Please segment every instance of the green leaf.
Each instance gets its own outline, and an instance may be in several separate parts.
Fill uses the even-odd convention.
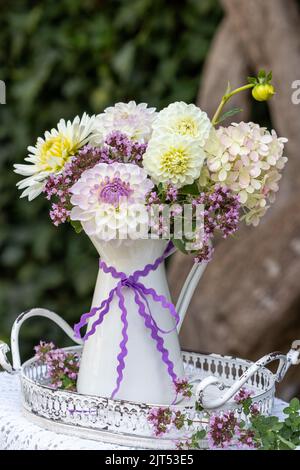
[[[244,412],[247,416],[250,412],[250,408],[252,403],[252,399],[250,398],[243,400],[242,407]]]
[[[266,73],[264,69],[261,69],[258,74],[258,78],[261,79],[266,77]]]
[[[280,431],[283,427],[283,423],[279,422],[280,423],[277,423],[272,426],[272,430],[275,431]]]
[[[290,402],[290,408],[292,408],[292,410],[296,411],[300,410],[300,403],[298,398],[293,398]]]
[[[196,401],[195,404],[195,409],[198,413],[199,412],[203,411],[203,406],[198,402],[200,401]]]
[[[158,195],[162,195],[164,192],[164,185],[161,183],[160,182],[157,186],[157,189]]]
[[[256,77],[252,77],[251,76],[247,77],[247,79],[248,83],[255,84],[257,84],[257,79]]]
[[[83,229],[81,223],[82,222],[76,221],[71,220],[70,222],[72,227],[73,227],[76,233],[79,234]]]
[[[181,188],[180,190],[180,194],[189,195],[199,195],[200,193],[197,183],[192,183],[194,184],[187,185]]]
[[[174,239],[172,240],[175,247],[180,251],[185,254],[187,254],[187,251],[185,249],[185,244],[183,240],[178,239]]]
[[[293,444],[293,442],[287,440],[283,437],[280,435],[277,436],[279,440],[285,444],[288,448],[293,450],[297,447]]]
[[[197,440],[201,440],[201,439],[205,438],[206,434],[206,432],[203,428],[202,430],[197,431],[194,435]]]
[[[68,377],[64,375],[61,377],[62,381],[62,388],[65,389],[69,389],[73,387],[74,385],[74,381],[73,381]]]
[[[234,108],[233,108],[222,114],[217,123],[219,124],[219,123],[223,121],[229,117],[231,117],[243,111],[242,110],[242,109],[238,107]]]

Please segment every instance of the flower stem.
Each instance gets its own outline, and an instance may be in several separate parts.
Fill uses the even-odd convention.
[[[255,86],[252,82],[248,84],[235,89],[232,91],[223,95],[222,99],[212,119],[212,123],[214,126],[218,124],[218,121],[221,113],[225,105],[230,99],[230,98],[238,93],[243,91],[254,87]]]

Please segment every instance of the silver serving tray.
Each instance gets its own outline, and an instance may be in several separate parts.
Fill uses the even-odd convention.
[[[45,309],[37,308],[23,313],[16,319],[11,332],[12,366],[7,358],[8,345],[0,341],[0,364],[8,373],[20,375],[24,414],[31,421],[48,430],[112,444],[147,449],[173,449],[177,442],[185,440],[197,429],[205,428],[210,414],[221,413],[225,410],[233,410],[236,415],[245,419],[241,409],[233,399],[242,386],[252,391],[252,398],[261,413],[268,414],[272,411],[276,383],[282,380],[290,366],[300,363],[300,341],[294,341],[288,354],[271,353],[254,362],[234,357],[215,354],[205,354],[183,351],[182,354],[186,376],[193,385],[193,397],[170,407],[176,411],[182,411],[194,424],[178,431],[173,429],[161,437],[156,437],[148,420],[149,413],[152,408],[166,405],[133,402],[88,395],[62,390],[51,389],[47,375],[47,366],[32,358],[21,365],[19,349],[19,331],[21,326],[27,319],[38,316],[48,318],[53,321],[78,345],[64,349],[81,355],[82,341],[76,338],[72,328],[58,315]],[[280,361],[277,370],[274,374],[265,366],[274,361]],[[203,408],[199,413],[195,411],[195,401],[199,402]],[[203,439],[199,447],[206,448],[208,443]]]
[[[194,408],[197,384],[207,377],[214,376],[222,386],[218,387],[212,386],[207,388],[207,392],[210,398],[217,398],[232,386],[246,372],[253,363],[246,360],[213,354],[208,355],[183,351],[183,357],[185,372],[190,381],[195,384],[193,397],[170,407],[185,413],[195,424],[179,431],[173,430],[159,438],[154,436],[153,429],[147,418],[151,409],[163,405],[131,402],[81,394],[74,392],[52,389],[49,385],[47,377],[47,367],[33,358],[23,364],[20,376],[22,391],[22,399],[25,415],[31,421],[46,429],[80,437],[114,444],[147,449],[170,449],[176,447],[176,441],[187,439],[194,430],[199,427],[198,421],[206,421],[209,413],[216,412],[204,410],[196,413]],[[267,414],[271,412],[273,404],[275,389],[275,376],[268,368],[262,367],[248,379],[245,386],[253,392],[253,402],[257,404],[262,413]],[[233,398],[218,408],[218,412],[231,409],[241,416],[241,410]],[[66,348],[70,352],[80,353],[81,346]],[[205,439],[201,444],[206,447]],[[205,427],[203,423],[199,426]]]

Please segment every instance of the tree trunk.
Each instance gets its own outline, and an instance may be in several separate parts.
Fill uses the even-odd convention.
[[[272,0],[272,2],[264,0],[221,0],[225,10],[233,25],[233,34],[237,36],[243,48],[240,53],[246,52],[248,62],[252,70],[256,71],[260,68],[265,68],[273,71],[274,83],[276,90],[276,96],[269,103],[273,125],[279,133],[289,139],[287,151],[290,160],[285,172],[285,178],[288,182],[288,187],[284,192],[286,197],[300,187],[300,161],[299,156],[300,134],[300,106],[292,103],[292,82],[300,78],[300,41],[299,28],[300,18],[298,6],[294,0]]]
[[[230,18],[225,18],[217,31],[212,44],[209,55],[205,64],[202,76],[202,84],[200,88],[197,103],[200,108],[206,111],[211,118],[216,110],[221,98],[225,91],[228,81],[233,89],[245,81],[245,77],[249,74],[248,65],[245,59],[245,55],[240,53],[241,47],[237,37],[233,32],[233,26]],[[230,107],[239,107],[243,110],[238,119],[248,120],[250,113],[250,104],[249,96],[247,93],[234,97],[230,102]],[[230,66],[227,65],[230,60]]]
[[[244,82],[248,67],[254,74],[262,67],[273,71],[277,95],[269,102],[272,121],[279,135],[289,138],[286,154],[289,158],[278,199],[260,226],[255,228],[243,228],[234,239],[223,241],[217,245],[213,261],[208,267],[195,294],[182,330],[181,338],[183,346],[190,349],[214,351],[225,354],[230,353],[254,359],[274,349],[287,350],[292,340],[300,336],[300,318],[298,313],[300,305],[300,292],[298,284],[300,277],[300,218],[299,214],[300,164],[299,152],[300,144],[300,105],[292,104],[292,82],[300,77],[300,55],[299,14],[296,3],[292,0],[221,0],[227,15],[218,31],[205,67],[204,78],[198,101],[202,109],[207,109],[211,116],[216,106],[215,99],[222,96],[228,77],[234,85]],[[182,255],[177,253],[170,264],[169,277],[175,297],[192,262]],[[295,394],[296,389],[291,380],[286,382],[285,397]]]

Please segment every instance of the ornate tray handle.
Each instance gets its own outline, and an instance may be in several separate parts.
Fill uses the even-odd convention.
[[[11,365],[7,358],[7,354],[10,349],[8,345],[0,340],[0,364],[4,370],[12,374],[18,373],[21,369],[21,365],[19,347],[19,331],[22,324],[29,318],[38,316],[47,318],[51,320],[59,326],[66,334],[71,340],[80,345],[83,343],[81,339],[76,338],[73,330],[68,323],[55,313],[46,309],[42,308],[35,308],[30,310],[26,311],[19,315],[13,325],[11,333],[11,345],[12,359],[13,365]]]
[[[210,386],[214,386],[221,390],[225,390],[225,384],[215,377],[213,376],[209,376],[203,379],[196,388],[196,398],[203,407],[205,409],[213,409],[220,408],[232,398],[239,390],[258,370],[275,361],[280,361],[275,375],[275,382],[281,382],[286,374],[291,365],[295,365],[300,364],[300,340],[295,340],[292,344],[290,351],[285,355],[279,352],[274,352],[266,355],[251,365],[231,387],[227,388],[226,392],[220,397],[214,398],[205,393],[205,389]]]

